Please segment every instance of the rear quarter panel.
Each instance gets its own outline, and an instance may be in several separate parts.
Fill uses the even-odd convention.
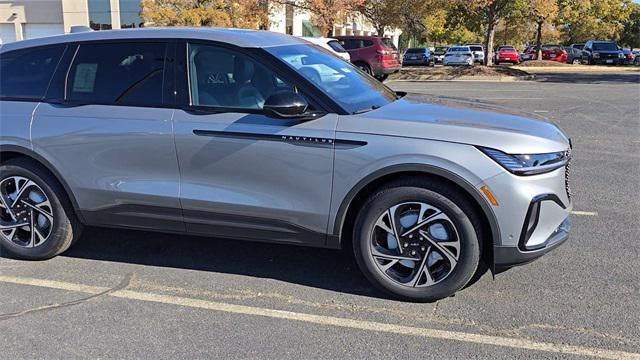
[[[28,149],[32,149],[30,132],[32,116],[39,103],[37,102],[15,101],[0,101],[0,144],[5,145],[13,145],[23,147]]]

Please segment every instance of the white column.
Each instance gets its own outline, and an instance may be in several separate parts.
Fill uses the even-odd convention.
[[[120,12],[119,4],[119,0],[110,0],[110,9],[111,17],[112,29],[120,29],[121,27]]]
[[[23,24],[19,21],[17,20],[14,22],[15,36],[16,41],[25,39],[24,38],[23,35]]]

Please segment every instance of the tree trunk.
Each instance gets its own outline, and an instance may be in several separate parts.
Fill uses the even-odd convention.
[[[381,37],[384,37],[385,27],[386,26],[380,26],[380,25],[375,27],[376,29],[377,35]]]
[[[491,55],[493,51],[493,46],[495,33],[495,29],[497,25],[497,20],[491,19],[487,27],[487,30],[485,46],[485,65],[489,66],[493,66],[493,56]]]
[[[537,21],[537,25],[536,44],[536,60],[542,60],[542,48],[541,50],[542,42],[542,28],[543,22],[541,21]]]

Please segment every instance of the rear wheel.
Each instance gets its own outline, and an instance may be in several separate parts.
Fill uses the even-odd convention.
[[[379,75],[375,77],[377,79],[381,82],[385,81],[388,77],[390,75],[386,74],[382,74],[384,75]]]
[[[369,75],[373,75],[372,71],[369,65],[365,63],[359,62],[355,64],[355,65],[364,72],[368,74]]]
[[[50,258],[66,251],[80,234],[81,230],[81,225],[76,219],[72,209],[62,189],[57,185],[57,181],[31,161],[24,159],[12,159],[0,165],[0,246],[7,251],[18,258],[38,260]]]
[[[467,284],[478,267],[480,259],[480,223],[469,202],[451,187],[439,182],[414,181],[393,184],[378,191],[365,203],[357,219],[354,229],[354,251],[356,259],[365,276],[379,289],[397,298],[413,301],[433,301],[452,295]]]

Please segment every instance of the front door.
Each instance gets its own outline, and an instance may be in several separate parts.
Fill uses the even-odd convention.
[[[181,177],[180,197],[187,230],[196,233],[226,237],[324,246],[329,212],[334,150],[333,145],[337,116],[330,114],[309,122],[286,121],[265,116],[262,111],[263,102],[274,92],[296,90],[295,85],[243,51],[211,44],[187,44],[186,54],[188,72],[185,76],[189,92],[188,106],[174,114],[175,138]]]

